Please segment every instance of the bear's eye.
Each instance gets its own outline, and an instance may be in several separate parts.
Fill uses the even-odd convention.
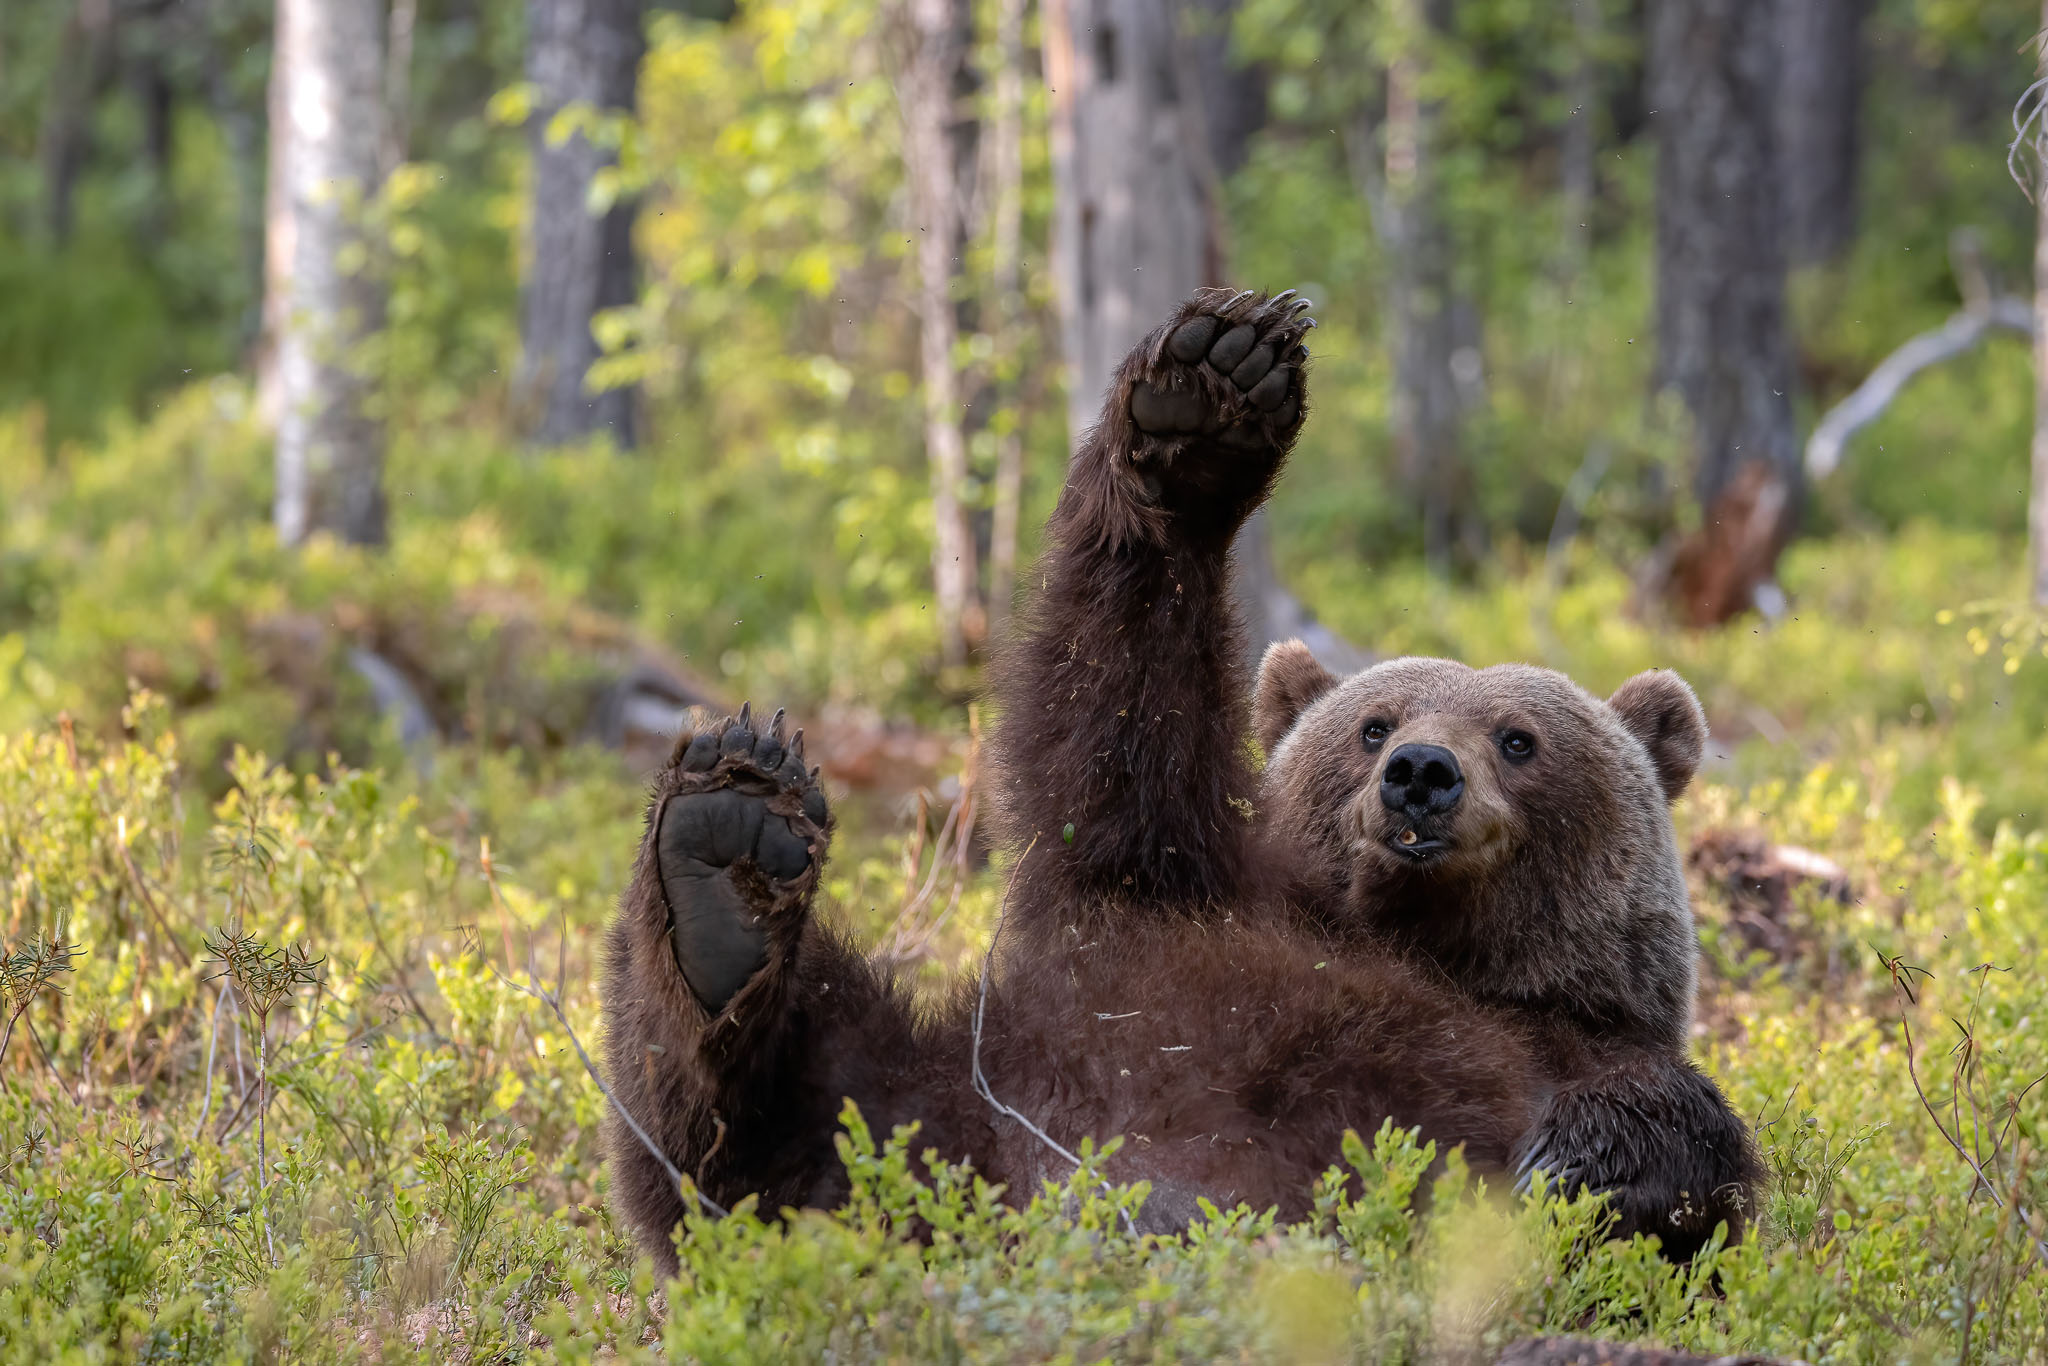
[[[1366,723],[1363,730],[1363,739],[1368,749],[1376,749],[1384,743],[1393,731],[1391,725],[1382,719],[1373,719]]]
[[[1518,763],[1525,762],[1534,756],[1536,746],[1534,738],[1526,732],[1518,730],[1510,730],[1502,734],[1499,739],[1499,746],[1505,756],[1512,762]]]

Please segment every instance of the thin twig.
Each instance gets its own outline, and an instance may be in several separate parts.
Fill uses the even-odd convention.
[[[345,868],[362,903],[375,945],[391,969],[395,983],[411,1009],[427,1028],[430,1034],[438,1034],[438,1028],[424,1006],[411,988],[404,965],[399,962],[386,943],[381,927],[381,918],[358,870],[351,865]]]
[[[1014,878],[1003,899],[982,968],[973,1020],[971,1055],[971,1079],[975,1090],[995,1111],[1014,1120],[1046,1146],[1078,1170],[1083,1166],[1082,1159],[1054,1139],[1026,1115],[998,1099],[993,1092],[981,1063],[981,1050],[989,980],[993,958],[1006,919],[1010,890],[1014,889]],[[1039,839],[1036,834],[1018,861],[1016,872],[1020,875]],[[1128,1232],[1137,1234],[1134,1222],[1127,1208],[1119,1211]],[[1114,1187],[1106,1178],[1099,1183],[1104,1193],[1113,1193]]]
[[[528,982],[522,984],[508,977],[479,952],[479,956],[494,976],[514,990],[541,1002],[559,1022],[591,1079],[639,1142],[663,1167],[678,1191],[721,1219],[729,1216],[730,1211],[697,1188],[694,1182],[685,1176],[606,1084],[565,1013],[560,994],[565,979],[567,924],[565,911],[562,915],[562,941],[557,963],[564,976],[557,976],[557,988],[552,994],[540,986],[531,964],[531,940],[529,936]],[[481,866],[494,900],[505,907],[495,879],[495,872],[486,849]]]
[[[164,913],[158,905],[128,846],[126,815],[117,817],[116,845],[123,863],[133,882],[140,900],[163,934],[168,945],[187,969],[193,968],[193,961],[188,951],[183,947]]]
[[[2002,1210],[2008,1203],[1978,1159],[1943,1122],[1936,1106],[1928,1095],[1917,1073],[1916,1046],[1906,1014],[1902,1009],[1900,1021],[1910,1082],[1921,1104],[1939,1134],[1971,1171],[1987,1196]],[[2012,1199],[2013,1212],[2028,1234],[2028,1240],[2044,1266],[2048,1266],[2048,1241],[2033,1234],[2034,1222],[2028,1211],[2019,1204],[2017,1187]],[[1895,959],[1888,959],[1885,964],[1892,973],[1895,989],[1905,994],[1900,975],[1902,965]]]
[[[196,1142],[210,1113],[214,1082],[214,1066],[220,1026],[220,1015],[231,985],[223,979],[213,1014],[206,1064],[206,1082],[205,1095],[201,1113],[191,1134],[191,1141]]]

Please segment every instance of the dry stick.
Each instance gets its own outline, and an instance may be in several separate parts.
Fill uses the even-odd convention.
[[[957,845],[961,837],[960,823],[964,804],[971,800],[965,792],[952,806],[933,845],[931,867],[921,886],[916,885],[917,865],[922,862],[922,842],[921,833],[906,883],[906,899],[892,928],[886,955],[893,959],[908,960],[919,952],[952,909],[921,929],[914,928],[914,923],[929,906],[936,892],[938,879],[949,851]],[[925,814],[924,794],[920,792],[920,827]],[[956,881],[953,904],[957,904],[959,888]]]
[[[202,1109],[191,1135],[191,1141],[196,1142],[210,1113],[214,1082],[214,1064],[220,1027],[220,1017],[229,989],[227,982],[223,980],[213,1014],[206,1064],[206,1088]]]
[[[1028,1132],[1079,1171],[1083,1160],[1054,1139],[1023,1113],[1001,1101],[994,1094],[981,1064],[981,1050],[988,984],[993,955],[1006,919],[1010,891],[1014,890],[1015,875],[1005,894],[982,968],[974,1017],[971,1053],[971,1078],[974,1089],[997,1112],[1015,1120]],[[1018,861],[1017,870],[1020,874],[1038,840],[1036,833]],[[1137,1230],[1128,1209],[1120,1209],[1119,1213],[1128,1232],[1136,1236]],[[1106,1178],[1098,1183],[1105,1193],[1114,1194],[1114,1187]]]
[[[409,1006],[431,1033],[438,1034],[438,1030],[431,1017],[410,986],[404,965],[399,962],[386,943],[381,928],[381,919],[358,870],[351,866],[347,871],[362,903],[372,932],[374,943],[390,967],[399,989]]]
[[[14,1027],[27,1008],[27,1002],[11,1013],[4,1031],[0,1033],[0,1064],[4,1064],[5,1055]],[[0,1093],[9,1089],[6,1082],[4,1066],[0,1066]]]
[[[180,943],[163,911],[158,906],[128,846],[126,815],[117,817],[117,845],[123,862],[136,888],[139,898],[164,935],[167,942],[187,969],[193,968],[193,961],[189,953]]]
[[[528,982],[523,985],[509,978],[486,959],[485,964],[496,977],[510,987],[539,1001],[547,1007],[560,1024],[591,1079],[639,1142],[663,1167],[679,1192],[720,1218],[729,1217],[729,1210],[698,1189],[670,1160],[667,1155],[616,1096],[599,1073],[567,1017],[560,998],[561,987],[565,979],[567,925],[563,911],[563,931],[558,956],[557,991],[551,994],[540,987],[532,969],[529,938]],[[487,851],[481,864],[494,900],[504,907]]]
[[[2012,110],[2014,137],[2008,148],[2007,168],[2009,175],[2032,202],[2037,192],[2022,173],[2019,155],[2028,138],[2028,131],[2048,105],[2048,94],[2034,101],[2026,114],[2022,116],[2021,109],[2027,106],[2030,99],[2048,88],[2048,77],[2041,77],[2028,86],[2016,100]]]
[[[61,1093],[70,1096],[70,1092],[48,1049],[43,1043],[31,1019],[26,1023],[30,1035]],[[84,1097],[82,1080],[80,1092],[75,1098],[76,1103],[83,1105]]]
[[[259,1134],[259,1191],[263,1198],[263,1222],[266,1244],[272,1266],[278,1265],[271,1225],[271,1214],[267,1198],[267,1093],[268,1085],[267,1062],[267,1028],[268,1014],[266,1010],[259,1019],[258,1056],[258,1088],[257,1123]]]
[[[1909,1022],[1902,1010],[1900,1022],[1906,1046],[1906,1060],[1910,1079],[1917,1096],[1941,1136],[1971,1170],[1987,1195],[2003,1210],[2007,1203],[1979,1162],[1944,1125],[1938,1110],[1928,1096],[1918,1076],[1915,1058],[1915,1046]],[[2028,1232],[2028,1239],[2044,1266],[2048,1268],[2048,1241],[2033,1234],[2033,1218],[2023,1207],[2019,1207],[2015,1190],[2013,1202],[2018,1219]]]
[[[922,955],[936,933],[957,910],[964,890],[977,807],[977,775],[981,743],[978,721],[971,716],[972,741],[962,773],[961,791],[949,810],[933,848],[931,868],[922,886],[910,890],[915,881],[915,864],[906,885],[907,898],[892,926],[887,945],[879,951],[882,956],[903,963]],[[914,923],[927,912],[936,892],[938,879],[949,852],[954,866],[952,888],[946,908],[921,926]],[[925,794],[920,792],[919,848],[921,852]]]

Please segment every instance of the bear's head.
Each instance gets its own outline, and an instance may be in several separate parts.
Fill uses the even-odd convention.
[[[1638,674],[1604,702],[1555,671],[1511,663],[1478,670],[1444,658],[1396,658],[1340,680],[1297,641],[1267,650],[1253,706],[1256,735],[1269,756],[1259,808],[1262,826],[1303,900],[1330,931],[1393,941],[1415,951],[1483,999],[1569,1015],[1599,1030],[1681,1046],[1690,1023],[1697,941],[1668,809],[1700,764],[1706,736],[1705,717],[1687,684],[1668,670]]]

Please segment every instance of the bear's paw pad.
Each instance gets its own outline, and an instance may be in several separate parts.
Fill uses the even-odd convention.
[[[766,729],[755,729],[748,706],[739,715],[684,739],[662,781],[669,793],[661,803],[654,856],[670,917],[670,936],[677,963],[698,1000],[715,1015],[767,961],[771,917],[798,909],[823,850],[829,812],[815,771],[805,765],[802,731],[785,739],[783,713],[778,711]]]
[[[1130,413],[1138,431],[1161,439],[1213,434],[1226,444],[1248,446],[1285,438],[1299,423],[1302,412],[1302,367],[1309,354],[1301,339],[1316,323],[1305,314],[1312,304],[1291,290],[1269,297],[1253,291],[1208,290],[1195,297],[1131,386]]]

